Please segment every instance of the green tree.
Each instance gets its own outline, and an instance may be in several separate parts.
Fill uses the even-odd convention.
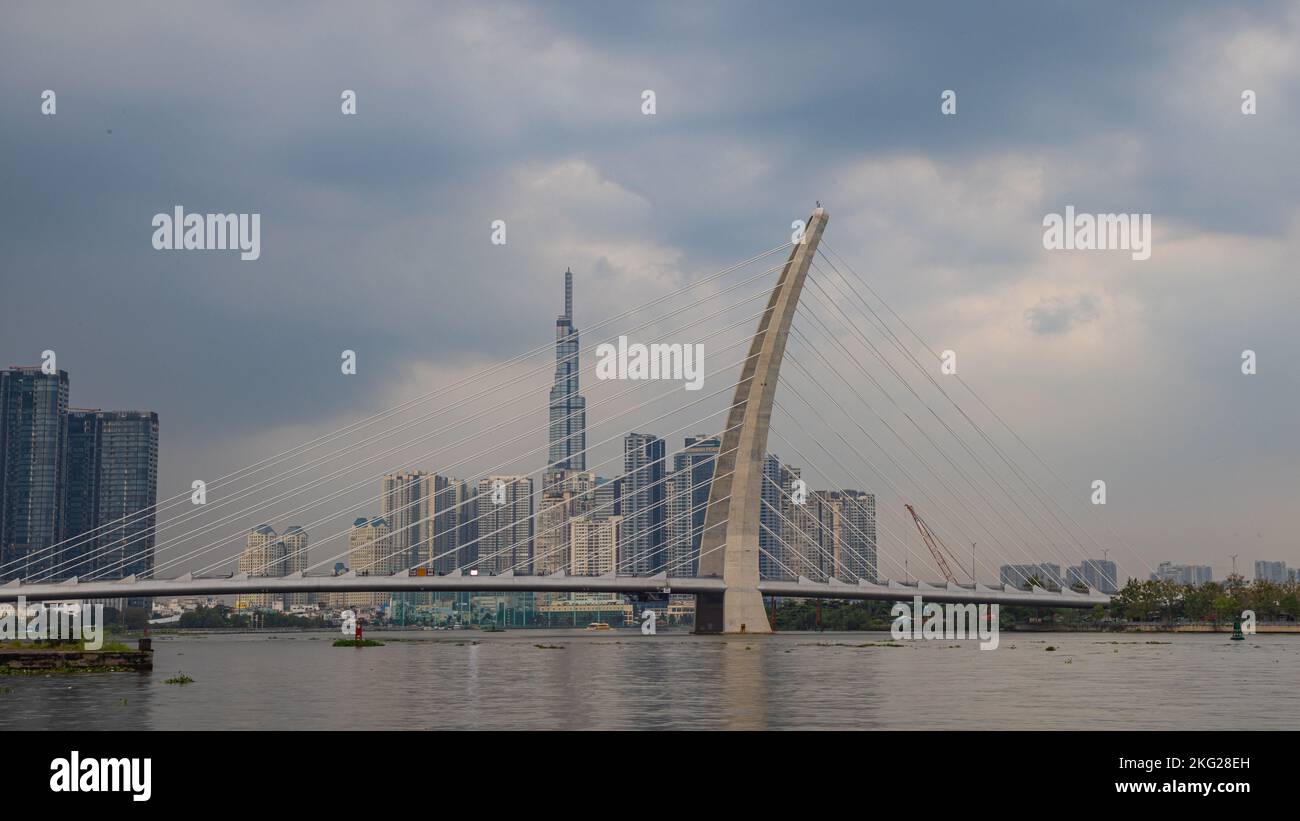
[[[1162,614],[1166,623],[1172,623],[1180,608],[1183,588],[1171,580],[1166,579],[1152,582],[1151,595],[1152,601]]]
[[[1189,586],[1184,590],[1183,599],[1183,609],[1185,617],[1197,621],[1203,621],[1212,614],[1214,597],[1219,594],[1219,586],[1211,582],[1197,586]]]
[[[1300,597],[1294,589],[1293,589],[1283,595],[1280,604],[1281,613],[1294,622],[1300,615]]]
[[[1239,615],[1242,609],[1239,602],[1229,592],[1225,591],[1213,599],[1212,610],[1216,625],[1224,620],[1230,622]]]

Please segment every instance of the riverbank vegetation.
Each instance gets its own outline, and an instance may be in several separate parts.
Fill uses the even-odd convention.
[[[1201,585],[1179,585],[1174,582],[1130,579],[1113,597],[1108,606],[1098,605],[1090,609],[1014,607],[1000,607],[1000,624],[1003,629],[1014,629],[1017,625],[1036,626],[1059,625],[1076,629],[1123,630],[1125,626],[1146,627],[1181,624],[1231,625],[1245,610],[1255,611],[1257,622],[1292,624],[1300,620],[1300,593],[1295,582],[1277,583],[1260,580],[1248,582],[1240,576],[1233,576],[1223,582],[1208,582]],[[854,601],[805,601],[784,600],[775,610],[773,625],[779,631],[825,630],[832,631],[881,631],[890,629],[893,619],[890,612],[894,602]]]
[[[1253,610],[1260,622],[1296,622],[1300,615],[1300,599],[1295,582],[1277,583],[1261,580],[1247,582],[1240,576],[1232,576],[1224,582],[1208,582],[1198,586],[1182,586],[1170,581],[1138,581],[1132,578],[1112,599],[1108,614],[1113,618],[1142,622],[1167,622],[1184,621],[1229,624],[1245,610]]]
[[[132,652],[137,649],[123,642],[105,641],[98,650],[85,650],[85,642],[80,640],[49,640],[8,640],[0,641],[0,652],[9,651],[41,651],[74,653],[85,653],[89,652],[110,653]]]

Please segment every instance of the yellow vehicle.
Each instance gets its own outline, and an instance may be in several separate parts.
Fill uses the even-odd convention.
[[[589,631],[606,631],[611,630],[610,624],[603,622],[592,622],[585,628]]]

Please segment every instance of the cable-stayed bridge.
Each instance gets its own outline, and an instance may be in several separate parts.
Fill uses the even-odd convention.
[[[535,372],[517,370],[537,349],[476,373],[435,392],[451,403],[425,411],[430,395],[417,398],[212,481],[213,500],[195,505],[187,493],[0,564],[0,601],[140,598],[160,596],[466,592],[694,595],[697,633],[768,633],[765,597],[992,603],[1041,607],[1094,607],[1110,598],[1058,569],[1105,549],[1026,467],[975,418],[980,412],[995,420],[1059,483],[1064,484],[1012,428],[959,377],[937,374],[940,356],[839,257],[822,249],[829,215],[819,206],[791,241],[597,324],[628,336],[687,315],[681,307],[626,330],[617,325],[679,300],[703,315],[670,329],[665,338],[710,342],[711,360],[724,359],[702,382],[714,390],[683,391],[679,382],[643,401],[635,401],[653,382],[630,381],[594,404],[552,405],[549,449],[521,451],[538,431],[527,426],[535,408],[512,413],[527,398],[507,393]],[[475,486],[434,490],[453,495],[431,509],[426,495],[391,507],[368,541],[345,529],[323,540],[350,539],[346,549],[308,566],[306,545],[265,560],[227,555],[198,568],[206,556],[231,550],[230,530],[246,534],[273,509],[281,519],[324,507],[321,526],[354,507],[346,499],[377,477],[349,478],[368,466],[390,471],[436,458],[448,469],[480,464],[498,450],[506,454]],[[567,458],[586,459],[626,431],[587,445],[586,413],[605,408],[604,423],[627,418],[643,429],[708,410],[671,433],[708,428],[715,447],[690,470],[706,469],[706,480],[682,485],[681,472],[663,470],[668,454],[649,456],[660,468],[649,472],[625,451],[621,496],[595,503],[592,489],[546,496],[577,473],[554,465],[523,475],[505,472],[517,464],[554,459],[557,429]],[[770,455],[776,443],[830,486],[885,489],[899,502],[878,511],[874,496],[857,491],[815,491],[810,502],[805,478]],[[606,535],[579,546],[568,505],[581,496],[586,524]],[[575,333],[561,342],[556,378],[581,355]],[[150,550],[150,572],[118,578],[146,544]],[[785,260],[729,284],[725,281],[789,248]],[[1018,579],[993,586],[984,583],[999,565],[1017,568]],[[375,431],[333,452],[307,456],[369,428]],[[543,504],[533,511],[533,472],[544,475]],[[958,384],[977,401],[968,412],[953,395]],[[717,310],[712,306],[748,286],[754,292]],[[904,500],[918,527],[921,544],[901,515]],[[971,545],[969,566],[948,545]],[[571,289],[566,279],[565,322],[572,324]],[[414,447],[437,439],[441,445],[415,457]],[[353,562],[343,573],[327,569],[342,557]],[[916,517],[911,500],[923,507],[933,528]],[[937,570],[944,578],[927,584],[918,577]],[[286,465],[280,473],[250,482],[252,477]],[[448,435],[468,426],[471,432],[447,443]],[[773,426],[774,412],[793,437]],[[294,504],[315,490],[326,495]]]

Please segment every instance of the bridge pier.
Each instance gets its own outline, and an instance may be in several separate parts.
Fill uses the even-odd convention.
[[[694,632],[698,634],[768,634],[773,632],[768,620],[761,593],[757,589],[729,590],[722,593],[696,594],[696,611]]]
[[[762,634],[772,632],[759,590],[761,505],[770,418],[782,360],[790,328],[804,282],[829,217],[819,204],[807,223],[802,239],[794,245],[760,320],[738,382],[717,457],[700,547],[699,575],[724,579],[725,592],[697,596],[696,632]]]

